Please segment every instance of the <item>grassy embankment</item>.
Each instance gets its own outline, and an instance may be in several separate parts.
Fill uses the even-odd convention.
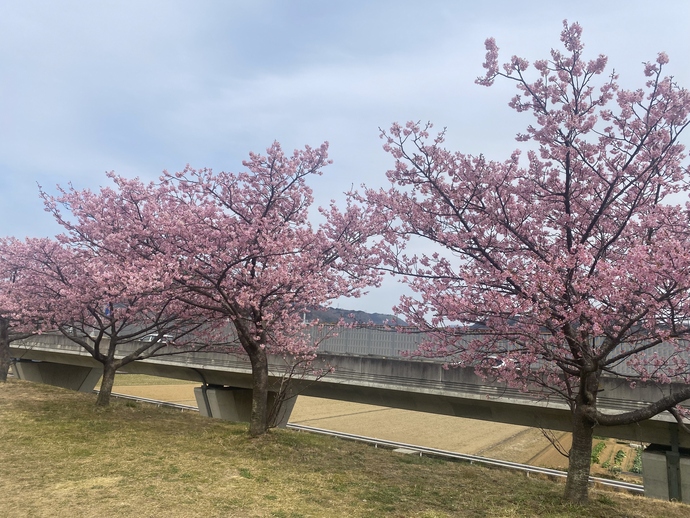
[[[249,439],[244,426],[145,404],[117,401],[105,411],[94,408],[95,396],[14,380],[0,386],[0,515],[11,517],[99,517],[122,516],[153,517],[330,517],[490,517],[545,516],[574,517],[689,517],[690,507],[593,489],[590,504],[586,509],[561,502],[562,484],[501,470],[408,456],[336,439],[278,429],[259,439]]]

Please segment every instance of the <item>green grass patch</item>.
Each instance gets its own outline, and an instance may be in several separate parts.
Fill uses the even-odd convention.
[[[592,491],[591,502],[585,509],[562,501],[563,484],[529,477],[517,472],[409,456],[348,441],[287,430],[276,430],[257,439],[250,438],[244,425],[203,418],[198,415],[144,404],[132,406],[117,400],[107,409],[95,409],[95,396],[14,380],[0,385],[0,487],[3,517],[74,517],[78,516],[197,517],[426,517],[610,517],[614,516],[679,518],[690,516],[690,506],[653,500],[597,489]]]

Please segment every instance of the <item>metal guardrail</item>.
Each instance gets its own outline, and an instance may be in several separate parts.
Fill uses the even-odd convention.
[[[473,455],[454,452],[433,448],[358,435],[291,423],[287,423],[287,428],[301,432],[316,433],[342,439],[355,441],[392,450],[401,449],[424,456],[452,461],[460,461],[520,471],[527,473],[559,478],[567,478],[567,472]],[[644,486],[637,484],[598,477],[589,476],[589,482],[603,486],[638,494],[644,493]],[[199,411],[196,407],[140,397],[121,394],[112,392],[111,396],[119,398],[173,408],[183,411]]]

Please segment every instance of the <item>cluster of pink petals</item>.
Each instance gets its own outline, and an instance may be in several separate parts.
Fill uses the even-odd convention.
[[[517,140],[531,143],[525,156],[518,151],[503,163],[444,149],[444,133],[429,137],[431,124],[395,124],[381,135],[396,165],[388,173],[390,189],[367,189],[359,198],[379,217],[389,245],[384,266],[412,288],[415,296],[403,297],[396,309],[411,322],[431,335],[419,354],[444,358],[451,364],[475,365],[480,373],[499,376],[513,385],[558,395],[573,403],[580,393],[580,381],[590,376],[621,375],[632,381],[690,381],[690,347],[684,337],[690,334],[690,209],[674,202],[680,194],[687,199],[687,156],[679,137],[690,122],[690,93],[662,74],[668,58],[662,52],[655,63],[645,65],[646,86],[638,90],[622,90],[615,75],[600,80],[608,61],[604,55],[587,62],[583,57],[580,25],[565,22],[561,38],[565,51],[551,50],[550,59],[535,61],[535,78],[528,79],[528,61],[514,57],[500,69],[495,39],[486,40],[486,74],[476,82],[489,87],[498,76],[514,81],[519,92],[510,103],[512,109],[533,114],[533,122]],[[499,372],[485,361],[492,355],[505,360]]]
[[[5,239],[0,242],[0,312],[11,317],[14,328],[40,331],[59,328],[74,338],[94,356],[108,359],[119,343],[137,341],[152,335],[172,341],[177,347],[198,347],[206,343],[235,352],[240,348],[310,360],[317,346],[304,331],[310,319],[304,313],[342,296],[359,296],[365,288],[379,283],[381,274],[373,268],[379,260],[369,251],[374,228],[359,207],[352,205],[342,211],[333,206],[322,210],[326,222],[314,229],[307,216],[314,197],[306,181],[329,163],[326,144],[285,154],[276,142],[263,155],[252,153],[245,163],[246,172],[228,173],[188,167],[175,174],[164,173],[159,182],[147,183],[108,174],[114,185],[96,191],[61,188],[56,196],[42,193],[46,208],[66,230],[54,239]],[[143,345],[137,359],[164,345],[156,341]]]

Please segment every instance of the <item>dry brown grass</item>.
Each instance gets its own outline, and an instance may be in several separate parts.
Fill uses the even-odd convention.
[[[180,386],[181,385],[188,385],[199,386],[201,383],[197,381],[187,381],[174,378],[168,378],[160,376],[155,376],[140,374],[131,374],[119,372],[116,375],[114,385],[119,386],[149,386],[172,385]],[[97,385],[100,386],[100,380]]]
[[[41,385],[12,380],[0,386],[0,515],[11,517],[95,517],[126,516],[149,517],[401,517],[515,517],[519,516],[606,517],[613,516],[681,518],[690,515],[690,507],[609,492],[592,491],[592,503],[586,508],[569,505],[561,501],[562,485],[551,481],[530,479],[516,473],[477,466],[406,456],[340,440],[279,429],[259,439],[249,439],[245,426],[203,418],[195,414],[118,401],[107,410],[95,410],[93,396]]]

